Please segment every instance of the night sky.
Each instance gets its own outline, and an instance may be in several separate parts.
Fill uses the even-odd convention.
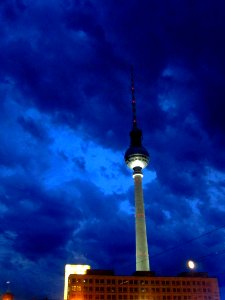
[[[11,281],[10,288],[17,300],[42,299],[46,296],[50,299],[61,300],[63,296],[64,264],[89,263],[93,268],[114,269],[117,274],[131,274],[135,269],[134,201],[132,172],[126,167],[123,156],[130,143],[129,137],[132,121],[131,112],[130,65],[134,65],[138,125],[143,131],[143,143],[150,153],[151,161],[144,173],[144,192],[151,268],[159,275],[174,275],[186,270],[186,261],[191,258],[197,262],[197,270],[208,272],[210,276],[218,276],[222,295],[225,291],[225,216],[225,2],[221,0],[106,0],[6,0],[0,2],[0,195],[0,268],[0,293],[7,289],[7,281]]]

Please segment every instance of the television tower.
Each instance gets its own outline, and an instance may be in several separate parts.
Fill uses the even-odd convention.
[[[134,80],[133,69],[131,69],[131,82],[132,104],[132,129],[130,132],[130,146],[126,152],[124,157],[126,163],[129,168],[133,170],[133,174],[135,190],[135,214],[136,248],[136,271],[150,271],[148,248],[146,229],[145,213],[144,204],[142,184],[142,180],[143,176],[142,170],[148,165],[149,159],[149,155],[147,151],[142,144],[142,131],[138,128],[137,124],[136,111],[136,102],[135,95]]]

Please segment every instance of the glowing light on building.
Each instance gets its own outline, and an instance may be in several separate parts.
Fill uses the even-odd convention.
[[[190,260],[187,262],[187,264],[189,269],[193,269],[191,270],[195,269],[196,265],[194,261]]]
[[[13,294],[9,292],[6,292],[6,293],[2,295],[2,300],[13,300],[14,298]]]
[[[68,279],[69,275],[74,274],[78,275],[82,275],[86,274],[87,270],[92,268],[89,266],[91,265],[75,265],[67,264],[65,267],[65,276],[64,294],[64,298],[65,300],[67,299],[68,289]]]

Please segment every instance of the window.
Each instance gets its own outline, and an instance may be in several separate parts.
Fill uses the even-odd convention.
[[[81,286],[72,286],[71,290],[72,288],[72,291],[79,291],[77,292],[81,291]]]

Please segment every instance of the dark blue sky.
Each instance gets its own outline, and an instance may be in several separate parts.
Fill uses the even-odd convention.
[[[135,266],[133,179],[123,160],[123,155],[129,144],[129,134],[131,122],[130,65],[134,64],[138,122],[143,131],[144,145],[151,154],[151,162],[144,174],[144,188],[151,267],[160,275],[173,275],[185,270],[186,259],[193,258],[198,262],[198,271],[208,271],[211,276],[218,276],[225,294],[224,261],[225,240],[224,236],[225,214],[225,116],[225,3],[221,0],[155,0],[137,1],[101,0],[95,1],[77,0],[6,0],[0,2],[0,179],[0,216],[1,220],[0,237],[0,292],[5,290],[7,280],[11,281],[11,289],[18,300],[47,296],[52,299],[62,299],[64,268],[65,263],[88,263],[94,268],[112,268],[118,273],[133,273]],[[170,251],[164,251],[172,247],[176,247]]]

